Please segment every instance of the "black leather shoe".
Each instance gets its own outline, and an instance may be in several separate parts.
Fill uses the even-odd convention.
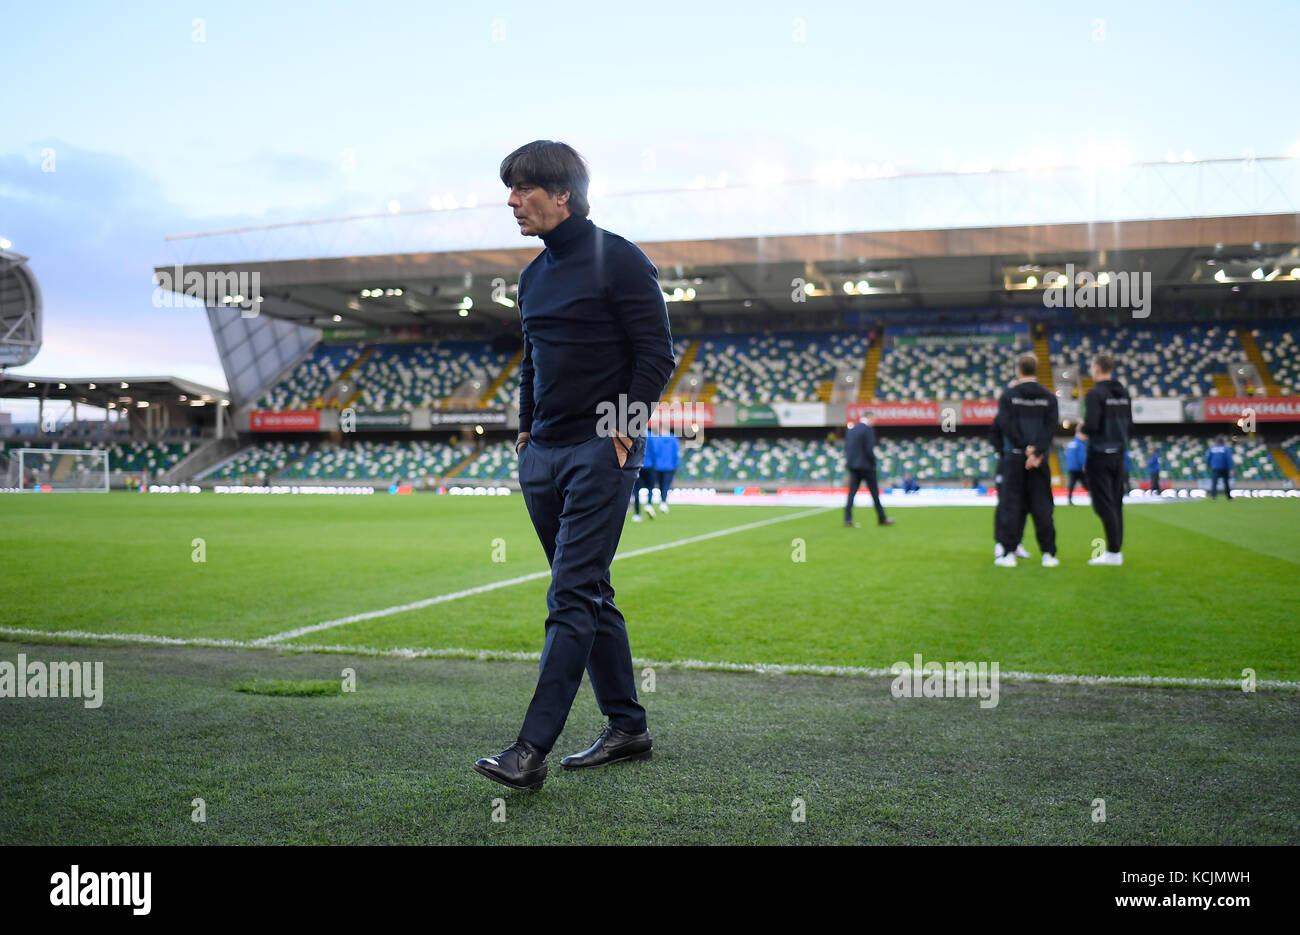
[[[652,757],[652,739],[648,730],[640,733],[628,733],[608,724],[593,745],[580,753],[566,757],[561,760],[561,766],[566,769],[593,768],[628,760],[644,760]]]
[[[514,789],[534,791],[541,789],[548,770],[545,755],[535,746],[525,741],[518,740],[499,755],[479,759],[474,764],[475,769],[492,780]]]

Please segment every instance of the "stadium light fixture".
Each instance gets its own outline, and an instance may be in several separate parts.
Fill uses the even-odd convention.
[[[1252,280],[1260,281],[1264,279],[1264,272],[1262,267],[1258,267],[1252,271],[1251,276]]]
[[[33,382],[28,382],[28,384],[27,385],[29,389],[37,387],[35,386],[37,385]]]
[[[121,381],[120,386],[121,389],[125,389],[129,388],[129,383],[127,382],[122,382]]]
[[[95,383],[89,383],[87,388],[93,390],[97,388],[97,387]]]
[[[1300,267],[1296,267],[1291,269],[1290,274],[1291,279],[1300,279]]]
[[[337,314],[332,316],[332,321],[339,324],[342,320],[342,316]]]
[[[206,406],[206,402],[202,400],[191,400],[189,403],[190,407],[202,407]]]
[[[1101,287],[1107,286],[1110,282],[1110,276],[1108,272],[1102,271],[1097,276],[1095,282],[1096,286]]]
[[[458,316],[464,318],[468,316],[468,309],[462,308],[458,310]]]
[[[1215,281],[1222,283],[1226,283],[1228,279],[1225,269],[1220,268],[1215,274],[1214,277]]]
[[[225,406],[229,406],[230,404],[230,400],[226,399],[224,399],[220,401],[220,405]]]
[[[509,308],[514,308],[516,303],[507,296],[503,295],[493,297],[493,301],[500,305]]]
[[[12,245],[10,241],[4,238],[0,238],[0,249],[9,249]]]
[[[141,400],[136,402],[137,408],[148,408],[150,403],[146,400]]]
[[[1036,288],[1038,284],[1038,278],[1032,274],[1027,277],[1026,282],[1026,287],[1030,289]]]
[[[856,293],[856,285],[851,281],[845,281],[842,288],[845,294],[852,295]]]

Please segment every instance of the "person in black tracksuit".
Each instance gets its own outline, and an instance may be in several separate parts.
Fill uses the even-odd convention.
[[[868,417],[864,414],[846,434],[845,442],[848,473],[848,496],[844,513],[844,526],[855,527],[859,525],[852,519],[852,511],[857,490],[864,482],[870,492],[880,525],[893,525],[895,520],[886,516],[880,501],[876,471],[877,464],[874,452],[874,433],[868,422]]]
[[[998,525],[996,536],[1005,556],[1013,563],[1015,550],[1022,538],[1027,515],[1032,514],[1038,543],[1046,566],[1055,564],[1056,543],[1053,516],[1054,505],[1050,471],[1051,445],[1058,419],[1057,398],[1036,380],[1037,361],[1033,354],[1025,354],[1018,359],[1019,380],[1006,389],[999,400],[998,411],[990,435],[1001,454],[1000,467],[1003,482],[998,492],[1000,509],[995,514]]]
[[[999,496],[995,505],[994,522],[995,559],[1007,554],[999,539],[999,532],[1007,522],[1014,522],[1017,528],[1023,528],[1025,520],[1025,503],[1021,503],[1021,514],[1017,519],[1008,520],[1005,516],[1008,504],[1005,497]],[[993,447],[998,468],[994,479],[996,487],[1001,490],[1003,483],[1001,468],[1003,456],[1003,438],[996,417],[990,428],[990,441]],[[1012,388],[1022,382],[1023,378],[1018,376],[1007,385]],[[1018,542],[1016,552],[1021,557],[1028,557],[1028,553],[1022,553]]]
[[[1122,565],[1123,524],[1122,503],[1127,483],[1126,457],[1131,423],[1131,402],[1127,388],[1113,378],[1114,360],[1109,354],[1102,353],[1095,356],[1091,373],[1096,384],[1087,393],[1084,406],[1084,420],[1076,435],[1088,444],[1086,472],[1093,508],[1102,521],[1106,540],[1106,552],[1088,563],[1100,565]]]

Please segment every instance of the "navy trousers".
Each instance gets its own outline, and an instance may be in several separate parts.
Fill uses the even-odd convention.
[[[852,511],[857,491],[861,485],[865,483],[871,495],[873,504],[880,522],[884,521],[886,517],[879,494],[876,469],[858,470],[850,468],[848,481],[849,491],[844,513],[846,523],[852,520]]]
[[[664,469],[657,469],[657,475],[661,497],[661,503],[665,504],[667,503],[675,472],[675,469],[666,470]]]
[[[537,686],[518,737],[549,753],[561,732],[586,670],[601,711],[615,728],[637,733],[647,730],[646,711],[637,701],[635,678],[625,621],[615,602],[609,571],[624,525],[628,500],[645,457],[646,438],[636,438],[623,466],[619,467],[614,438],[597,436],[579,444],[549,447],[531,438],[519,456],[519,478],[526,506],[550,565],[553,577],[547,595],[548,612]]]
[[[640,505],[639,494],[642,489],[647,490],[647,506],[652,505],[653,493],[658,484],[658,476],[655,468],[641,467],[634,487],[632,501],[636,513],[640,515]]]

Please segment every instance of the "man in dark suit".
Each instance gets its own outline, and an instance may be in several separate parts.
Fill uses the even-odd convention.
[[[518,291],[524,341],[519,396],[519,478],[525,504],[552,570],[538,682],[516,741],[500,754],[477,760],[474,768],[493,780],[515,789],[540,789],[547,773],[546,758],[561,733],[585,670],[608,725],[590,748],[560,761],[565,769],[590,768],[652,755],[645,710],[638,702],[626,623],[615,601],[609,570],[623,529],[628,500],[646,453],[646,424],[675,366],[666,308],[655,268],[638,247],[588,220],[588,172],[582,157],[565,143],[539,140],[519,148],[502,162],[499,176],[511,192],[508,201],[523,235],[541,237],[546,247],[521,274]]]
[[[865,483],[870,491],[880,526],[893,525],[894,519],[886,517],[879,496],[874,449],[874,433],[867,414],[863,413],[853,427],[848,430],[845,441],[848,473],[848,497],[845,509],[844,526],[857,527],[861,525],[853,520],[852,512],[856,494],[861,484]]]

